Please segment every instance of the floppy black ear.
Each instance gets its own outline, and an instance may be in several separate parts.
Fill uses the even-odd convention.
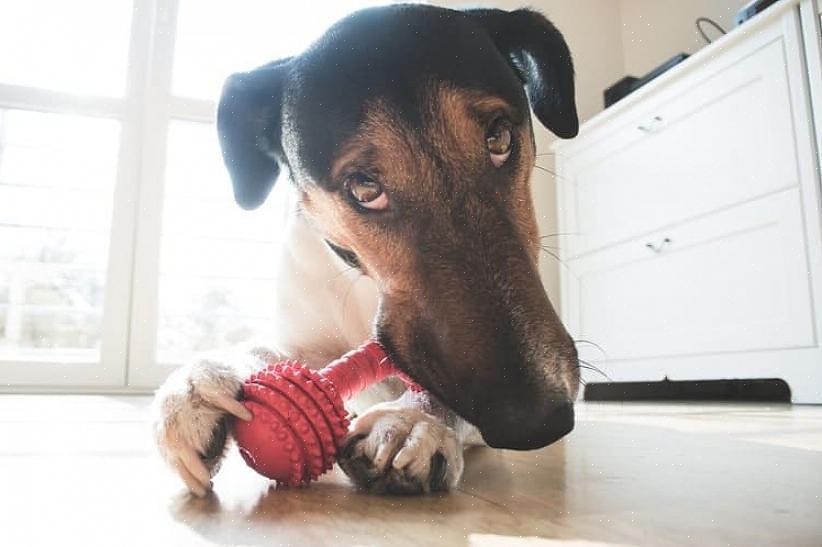
[[[476,18],[485,28],[500,51],[508,58],[523,82],[535,113],[544,126],[563,138],[570,138],[577,135],[579,128],[574,92],[574,75],[572,59],[566,42],[556,27],[541,14],[533,10],[523,9],[510,12],[494,9],[475,9],[465,11]]]
[[[233,74],[227,79],[223,88],[217,112],[217,128],[224,161],[232,181],[235,199],[243,209],[254,209],[264,202],[279,175],[282,160],[281,129],[281,114],[284,85],[290,62],[290,58],[268,64],[249,72]]]

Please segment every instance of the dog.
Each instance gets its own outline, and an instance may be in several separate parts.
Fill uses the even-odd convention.
[[[282,169],[288,176],[273,192],[286,218],[279,272],[276,316],[279,327],[270,349],[255,348],[242,357],[197,360],[173,373],[156,394],[154,433],[161,453],[195,495],[206,495],[223,456],[233,419],[250,420],[250,412],[238,401],[244,376],[274,359],[294,358],[318,369],[371,336],[384,346],[398,366],[425,389],[420,393],[409,392],[397,381],[385,381],[350,402],[356,417],[339,458],[340,466],[358,488],[377,493],[419,494],[455,488],[463,471],[463,448],[475,444],[522,450],[544,447],[572,431],[580,370],[575,347],[548,299],[537,270],[539,238],[529,183],[536,153],[530,112],[559,138],[572,138],[578,131],[572,58],[562,34],[540,13],[530,10],[473,9],[461,11],[423,5],[394,5],[358,11],[339,21],[303,53],[228,78],[218,106],[217,125],[224,160],[238,205],[253,210],[268,198]]]

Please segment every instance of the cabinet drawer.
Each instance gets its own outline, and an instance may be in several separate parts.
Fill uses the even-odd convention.
[[[747,55],[720,69],[704,69],[659,96],[653,103],[628,112],[614,131],[588,145],[565,161],[563,205],[568,223],[565,230],[575,234],[567,256],[576,256],[653,230],[796,185],[799,179],[789,80],[786,70],[783,37],[778,35]],[[722,64],[721,56],[711,64]]]
[[[775,194],[692,222],[571,261],[567,284],[569,308],[566,316],[574,334],[603,346],[609,360],[646,358],[734,351],[804,347],[815,344],[811,291],[798,188]]]

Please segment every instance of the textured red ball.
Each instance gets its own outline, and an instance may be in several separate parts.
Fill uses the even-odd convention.
[[[235,421],[233,433],[241,454],[248,465],[259,473],[280,483],[292,486],[307,484],[332,468],[345,437],[349,423],[343,401],[388,376],[397,373],[382,346],[375,342],[369,342],[318,371],[310,369],[294,361],[285,361],[272,364],[251,376],[243,385],[243,403],[253,414],[252,421]],[[400,375],[412,389],[419,389],[406,378]]]
[[[293,361],[288,361],[271,365],[252,376],[243,385],[244,403],[254,416],[250,422],[235,423],[234,434],[242,455],[248,465],[264,476],[292,486],[308,483],[332,467],[336,457],[336,450],[347,432],[348,422],[342,400],[328,381],[318,373]]]

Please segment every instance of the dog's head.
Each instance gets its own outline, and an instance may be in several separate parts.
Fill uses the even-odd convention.
[[[218,131],[237,202],[247,209],[262,204],[284,167],[301,194],[301,207],[340,258],[374,279],[381,295],[375,333],[402,369],[449,406],[478,427],[489,445],[510,448],[536,448],[555,441],[573,428],[573,406],[579,383],[577,353],[546,295],[537,270],[539,239],[529,183],[536,154],[528,102],[541,123],[560,137],[573,137],[578,131],[571,57],[560,32],[541,15],[533,11],[453,10],[417,5],[400,5],[359,11],[340,21],[303,54],[228,78],[218,110]]]

